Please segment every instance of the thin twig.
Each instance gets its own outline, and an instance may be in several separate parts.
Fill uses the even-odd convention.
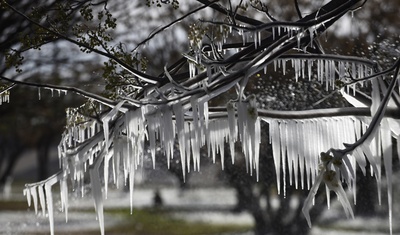
[[[46,27],[35,21],[30,18],[15,8],[11,5],[4,1],[7,7],[27,20],[31,23],[59,37],[80,47],[82,47],[88,50],[96,53],[100,55],[104,56],[117,62],[120,66],[128,71],[146,82],[153,84],[158,84],[156,83],[160,82],[160,78],[152,76],[149,75],[141,72],[135,69],[131,66],[127,64],[123,61],[117,57],[113,55],[97,49],[90,46],[84,43],[79,42],[56,31]]]
[[[179,18],[162,27],[149,35],[146,39],[139,43],[131,52],[132,52],[136,51],[139,47],[145,44],[155,36],[161,32],[172,26],[177,23],[181,21],[187,17],[203,9],[208,7],[218,1],[219,0],[215,0],[210,2],[209,3],[195,9],[186,14]]]

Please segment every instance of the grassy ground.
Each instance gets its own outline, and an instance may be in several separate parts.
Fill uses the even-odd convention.
[[[251,226],[230,224],[217,225],[204,223],[193,222],[189,222],[179,219],[173,218],[169,211],[160,209],[136,209],[131,216],[129,209],[107,209],[105,212],[105,216],[121,218],[119,223],[111,227],[105,227],[106,234],[126,234],[149,235],[193,235],[224,234],[245,232],[251,230]],[[14,200],[0,200],[0,211],[27,211],[28,206],[26,201]],[[95,230],[91,231],[80,231],[80,234],[84,234],[88,235],[95,234],[99,234],[99,230]],[[75,212],[89,212],[86,210],[82,210],[74,209]],[[57,232],[55,233],[64,235],[69,234],[68,232]],[[28,233],[31,234],[42,234],[40,233]]]
[[[129,214],[129,210],[114,210],[106,212],[108,213],[113,213],[121,215],[126,215],[124,222],[116,227],[107,229],[111,234],[124,233],[150,235],[178,235],[217,234],[249,231],[251,228],[250,226],[236,225],[232,224],[214,225],[203,223],[193,223],[177,219],[171,217],[168,211],[149,209],[144,210],[135,210],[132,216]]]

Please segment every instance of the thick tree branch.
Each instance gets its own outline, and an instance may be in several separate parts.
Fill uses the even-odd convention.
[[[318,109],[295,111],[288,111],[270,110],[258,109],[258,116],[266,119],[270,118],[277,119],[297,119],[295,120],[308,119],[330,117],[350,116],[359,117],[367,117],[372,115],[369,108],[344,107],[346,108],[338,108]],[[209,111],[214,113],[210,114],[210,118],[221,118],[227,116],[226,111],[226,107],[210,107]],[[396,108],[387,108],[385,113],[385,117],[400,119],[400,110]]]

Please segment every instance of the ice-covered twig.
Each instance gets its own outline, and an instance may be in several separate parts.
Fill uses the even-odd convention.
[[[335,155],[340,153],[343,157],[346,154],[350,153],[356,148],[360,146],[365,142],[370,142],[374,136],[374,135],[378,129],[380,123],[385,114],[386,109],[392,93],[397,82],[400,66],[400,59],[395,63],[396,67],[393,78],[392,79],[384,97],[382,100],[380,105],[366,131],[359,140],[352,144],[350,144],[344,143],[344,144],[346,148],[338,150],[339,149],[333,149],[331,150]]]
[[[68,92],[68,91],[73,92],[87,98],[93,99],[102,104],[110,107],[114,107],[116,104],[116,102],[102,96],[83,90],[76,87],[64,86],[60,85],[46,84],[32,82],[15,80],[10,78],[8,78],[2,75],[0,75],[0,79],[14,83],[16,85],[18,84],[26,86],[41,88],[45,88],[63,91]]]
[[[320,172],[313,185],[309,192],[309,193],[303,205],[302,211],[305,217],[310,228],[311,228],[312,224],[311,225],[311,220],[309,212],[312,206],[313,206],[313,202],[323,178],[325,171],[324,169],[322,172]]]

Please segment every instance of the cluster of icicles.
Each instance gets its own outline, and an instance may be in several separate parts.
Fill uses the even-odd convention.
[[[283,178],[283,183],[288,182],[298,188],[307,189],[311,192],[303,207],[303,211],[310,226],[311,222],[308,214],[320,184],[324,182],[326,186],[328,208],[330,203],[330,190],[335,191],[348,217],[354,217],[352,209],[345,192],[340,182],[346,182],[349,192],[353,193],[354,204],[356,204],[356,172],[357,166],[366,174],[367,159],[370,164],[371,174],[375,176],[377,182],[379,203],[381,202],[381,178],[382,155],[387,178],[390,227],[392,227],[392,159],[391,140],[392,132],[391,127],[398,127],[399,123],[393,120],[384,119],[376,136],[365,142],[338,162],[331,165],[329,169],[322,169],[325,156],[332,157],[324,152],[330,149],[338,149],[343,148],[343,143],[355,143],[366,130],[371,118],[359,118],[346,116],[340,117],[306,119],[296,120],[264,119],[269,125],[270,142],[272,146],[277,179]],[[325,172],[333,173],[334,180],[328,176]],[[280,194],[281,186],[278,179],[277,186]],[[285,194],[286,185],[282,186]],[[332,185],[332,180],[337,184]]]
[[[52,186],[59,182],[61,193],[61,209],[68,219],[68,181],[74,190],[83,190],[85,173],[89,171],[92,194],[101,232],[104,235],[103,200],[107,198],[109,179],[118,187],[122,183],[129,185],[132,210],[135,171],[142,165],[146,156],[151,156],[154,167],[156,162],[156,152],[159,146],[167,159],[168,167],[173,156],[175,138],[178,140],[183,178],[191,170],[200,171],[200,148],[207,146],[208,155],[215,162],[218,155],[224,169],[224,145],[229,144],[233,164],[235,160],[234,143],[240,141],[249,173],[259,175],[259,151],[261,131],[260,120],[269,123],[269,131],[277,177],[278,193],[285,193],[286,183],[305,189],[310,189],[310,197],[306,200],[303,210],[309,224],[311,224],[308,212],[312,206],[313,199],[321,182],[325,182],[327,189],[335,191],[348,216],[354,216],[351,207],[342,187],[332,187],[320,171],[321,160],[320,153],[332,148],[341,148],[344,143],[354,143],[362,135],[369,123],[368,118],[360,119],[353,116],[291,120],[274,119],[258,116],[256,105],[254,99],[244,102],[228,103],[226,113],[209,113],[208,103],[193,96],[188,104],[177,101],[161,105],[143,105],[134,110],[126,110],[123,100],[102,117],[102,125],[93,121],[87,120],[82,124],[69,126],[63,135],[59,146],[60,172],[44,181],[26,185],[24,192],[28,199],[29,206],[32,201],[37,214],[39,202],[44,215],[47,207],[51,233],[54,234]],[[388,182],[389,211],[391,220],[391,161],[390,144],[391,130],[384,119],[378,135],[372,142],[366,143],[343,158],[343,164],[340,168],[325,169],[326,172],[334,171],[337,182],[345,181],[355,200],[356,186],[356,169],[357,165],[365,172],[367,158],[379,186],[381,185],[381,149],[383,149],[383,156]],[[320,81],[325,83],[327,88],[335,85],[335,73],[341,77],[362,78],[372,74],[371,66],[359,60],[352,62],[342,62],[341,58],[326,57],[312,58],[291,56],[293,58],[281,58],[274,61],[274,68],[280,67],[286,72],[286,62],[290,60],[296,77],[310,78],[313,71],[312,67],[316,66],[317,76]],[[196,68],[193,63],[190,67],[190,77],[196,76]],[[192,61],[201,64],[201,56],[197,55]],[[262,38],[258,33],[255,37],[257,46]],[[77,118],[80,113],[73,113],[71,118]],[[293,36],[293,31],[288,31],[289,36]],[[207,66],[207,72],[211,72],[211,68]],[[284,185],[280,185],[282,175]],[[122,177],[125,181],[119,182]]]
[[[24,192],[30,205],[32,200],[37,214],[39,202],[44,215],[47,207],[50,224],[51,234],[54,234],[53,204],[51,188],[55,183],[60,182],[62,208],[68,219],[68,188],[67,180],[71,181],[74,190],[83,190],[85,172],[89,171],[93,199],[102,234],[104,234],[103,199],[107,197],[109,175],[115,185],[120,185],[119,176],[123,173],[125,184],[129,184],[131,199],[131,210],[134,184],[134,176],[138,166],[142,165],[145,157],[149,154],[155,165],[155,157],[158,142],[168,160],[168,167],[173,156],[174,140],[178,138],[182,167],[184,175],[192,169],[200,171],[200,148],[206,144],[214,161],[219,153],[223,162],[225,140],[229,141],[233,152],[234,142],[240,140],[247,150],[244,154],[251,173],[255,169],[258,176],[258,151],[260,143],[260,120],[257,116],[255,104],[255,99],[248,102],[237,103],[237,114],[234,107],[228,108],[228,118],[209,119],[207,103],[199,103],[193,99],[191,113],[191,120],[187,120],[185,107],[179,102],[171,106],[143,106],[135,110],[127,110],[123,108],[124,101],[118,104],[102,118],[102,126],[93,121],[75,126],[71,126],[64,132],[59,147],[59,159],[62,170],[57,174],[44,181],[26,185]],[[71,111],[71,115],[81,115]],[[100,175],[104,175],[104,179],[102,180]],[[120,164],[123,170],[120,171]]]
[[[2,105],[2,103],[9,103],[10,99],[10,94],[9,90],[5,90],[1,92],[0,93],[0,105]]]
[[[368,119],[361,120],[355,117],[341,117],[287,120],[258,117],[254,101],[247,102],[229,103],[227,107],[227,115],[215,118],[208,111],[207,103],[199,103],[193,100],[190,119],[184,114],[188,111],[179,102],[171,106],[144,106],[133,111],[124,110],[122,101],[103,117],[103,128],[94,122],[89,122],[83,125],[70,127],[64,134],[59,147],[59,154],[62,171],[45,181],[26,185],[24,192],[30,205],[32,201],[37,214],[39,202],[43,213],[47,210],[52,235],[54,232],[52,186],[59,181],[61,193],[61,207],[68,221],[68,179],[72,182],[74,190],[83,190],[83,180],[85,171],[89,171],[93,199],[102,234],[104,233],[103,201],[107,196],[109,176],[114,184],[119,185],[120,174],[124,176],[125,184],[129,184],[132,209],[132,195],[134,187],[134,176],[138,166],[142,164],[146,154],[150,154],[154,165],[158,141],[169,163],[173,158],[174,138],[178,138],[183,175],[192,170],[200,170],[200,148],[206,144],[209,156],[215,161],[220,154],[222,169],[224,165],[224,144],[228,143],[233,154],[236,140],[242,143],[245,158],[250,174],[254,169],[258,177],[258,162],[260,139],[260,120],[269,123],[269,140],[272,145],[277,178],[278,191],[285,194],[286,182],[302,189],[309,189],[321,181],[321,177],[318,177],[321,160],[318,154],[330,148],[340,148],[343,143],[353,143],[363,134],[369,123]],[[369,145],[364,145],[346,157],[340,177],[346,181],[355,201],[356,185],[355,173],[357,164],[365,174],[366,157],[371,164],[372,173],[376,176],[379,187],[381,183],[381,147],[383,150],[384,162],[389,185],[388,193],[391,193],[391,136],[389,124],[380,129],[380,135]],[[338,195],[347,214],[354,215],[342,188]],[[312,200],[305,205],[307,213],[312,204]],[[310,190],[315,194],[318,188]],[[280,185],[282,175],[284,185]],[[232,163],[235,157],[232,153]],[[104,175],[103,181],[99,175]],[[123,166],[121,171],[119,165]]]

